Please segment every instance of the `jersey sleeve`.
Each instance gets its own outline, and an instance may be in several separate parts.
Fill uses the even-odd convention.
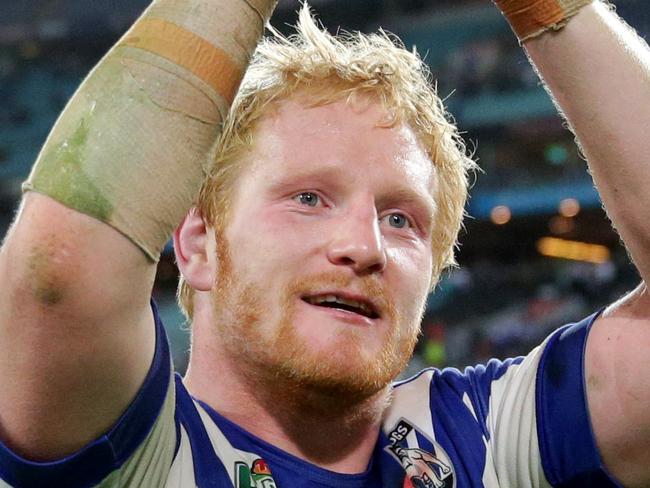
[[[43,463],[32,462],[22,458],[0,443],[0,486],[31,488],[62,486],[70,488],[100,487],[119,487],[164,486],[177,448],[177,427],[175,419],[175,391],[169,347],[162,323],[152,302],[156,326],[156,347],[152,364],[141,388],[134,400],[110,431],[76,453],[58,461]]]
[[[595,488],[620,486],[606,472],[597,449],[589,417],[584,377],[584,358],[587,335],[598,314],[594,314],[578,323],[568,325],[556,331],[526,357],[503,361],[492,360],[487,365],[466,369],[465,376],[470,383],[471,401],[484,421],[488,449],[495,475],[501,487],[591,487]]]
[[[553,486],[572,487],[582,487],[587,486],[595,488],[620,486],[606,470],[597,448],[588,409],[584,364],[586,345],[588,334],[598,314],[596,314],[579,323],[571,325],[557,332],[550,337],[541,355],[536,380],[536,398],[537,429],[541,459],[547,479]]]

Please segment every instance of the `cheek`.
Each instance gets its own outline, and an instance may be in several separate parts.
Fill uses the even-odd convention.
[[[431,277],[432,262],[430,250],[422,248],[409,249],[399,248],[389,250],[388,253],[389,262],[391,263],[390,272],[393,277],[392,281],[390,285],[394,290],[400,290],[401,295],[417,304],[425,299],[428,294]]]
[[[298,216],[285,213],[280,214],[272,209],[257,209],[246,212],[242,212],[227,230],[227,235],[233,269],[240,282],[260,286],[259,292],[267,300],[276,296],[302,271],[305,264],[305,258],[317,248],[317,241],[322,240],[323,233],[315,230]]]
[[[330,234],[326,230],[324,221],[290,212],[284,212],[272,209],[260,215],[259,235],[265,242],[261,244],[266,246],[266,251],[269,256],[283,261],[283,267],[292,262],[300,262],[299,257],[309,255],[322,248],[324,236]]]
[[[418,260],[409,252],[392,254],[392,266],[387,270],[386,283],[390,290],[404,330],[409,335],[419,329],[422,314],[430,288],[431,262],[420,255]]]

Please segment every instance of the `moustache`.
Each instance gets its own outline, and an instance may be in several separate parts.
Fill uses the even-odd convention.
[[[294,280],[288,285],[286,293],[287,299],[298,296],[314,295],[334,290],[338,290],[361,295],[368,299],[382,316],[388,315],[392,320],[395,316],[395,306],[391,295],[384,284],[375,276],[353,276],[343,273],[335,271],[303,276]]]

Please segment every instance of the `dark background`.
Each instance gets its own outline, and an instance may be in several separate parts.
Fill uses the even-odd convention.
[[[640,280],[605,216],[582,157],[535,76],[517,42],[497,10],[487,1],[376,0],[312,0],[311,4],[325,26],[334,33],[337,29],[372,31],[380,26],[399,35],[409,49],[415,45],[432,69],[441,96],[453,114],[483,169],[473,186],[459,252],[460,269],[447,274],[430,300],[412,370],[428,365],[461,366],[497,357],[525,354],[555,328],[567,322],[578,320],[622,295]],[[19,2],[0,0],[0,220],[3,235],[13,216],[20,197],[20,183],[24,180],[55,119],[87,72],[149,3],[141,0],[37,0]],[[181,371],[186,364],[188,331],[173,299],[178,274],[169,248],[161,260],[154,292],[171,335],[176,363]],[[645,37],[650,33],[650,11],[645,0],[618,0],[616,9]],[[295,0],[281,0],[271,23],[287,33],[299,6]],[[540,254],[540,239],[550,238],[602,246],[595,248],[556,246],[565,257],[548,257]]]

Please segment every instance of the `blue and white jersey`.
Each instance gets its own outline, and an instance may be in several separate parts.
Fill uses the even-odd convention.
[[[607,475],[597,451],[587,411],[583,365],[586,337],[596,315],[556,331],[528,356],[466,369],[425,370],[411,379],[394,385],[393,400],[383,419],[383,427],[367,471],[353,475],[335,473],[305,462],[248,433],[187,392],[179,376],[173,373],[167,340],[155,307],[157,342],[153,363],[139,394],[111,431],[79,452],[57,462],[35,463],[22,459],[0,444],[0,486],[26,487],[61,487],[246,488],[361,488],[568,487],[606,487],[620,486]]]

